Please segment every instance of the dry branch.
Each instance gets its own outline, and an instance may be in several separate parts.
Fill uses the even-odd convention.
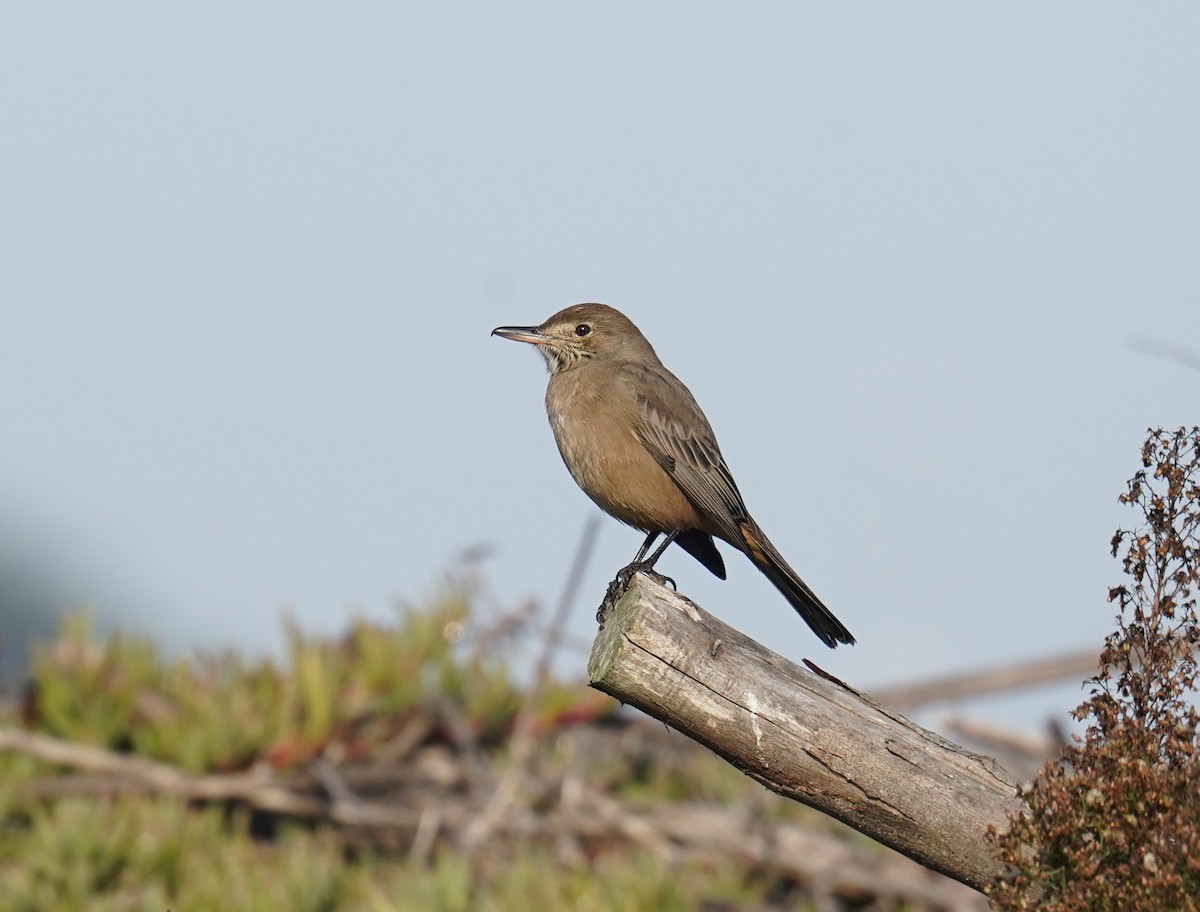
[[[481,844],[496,828],[501,819],[515,804],[535,746],[534,722],[538,704],[549,676],[555,654],[562,641],[571,606],[576,599],[584,571],[593,550],[599,527],[599,517],[593,514],[585,524],[578,548],[553,617],[547,629],[543,646],[535,667],[533,678],[514,721],[511,740],[509,768],[496,787],[483,810],[466,829],[463,835],[463,846],[469,850]]]
[[[324,818],[343,825],[404,827],[413,823],[414,815],[410,809],[349,801],[323,800],[293,791],[277,780],[270,770],[231,774],[193,775],[169,765],[139,757],[115,753],[96,746],[67,741],[20,729],[0,728],[0,751],[16,751],[44,761],[109,777],[126,788],[176,796],[195,801],[240,801],[260,811],[302,818]],[[103,790],[103,780],[96,780]]]
[[[589,785],[577,769],[556,782],[543,782],[542,796],[535,802],[515,801],[491,832],[491,840],[507,846],[532,839],[574,845],[579,858],[588,855],[590,846],[636,843],[669,860],[738,858],[750,868],[779,873],[808,886],[817,908],[905,907],[950,912],[981,912],[986,906],[975,893],[891,853],[881,853],[809,824],[776,821],[750,805],[659,804],[634,808]],[[235,801],[264,813],[321,820],[364,831],[398,831],[411,859],[426,860],[440,839],[459,845],[485,806],[477,793],[487,789],[431,788],[393,793],[390,801],[353,798],[335,802],[314,795],[268,769],[232,775],[192,775],[165,764],[18,729],[0,728],[0,751],[15,751],[82,772],[74,775],[48,777],[34,782],[30,791],[41,796],[167,794],[194,801]],[[636,724],[626,740],[614,731],[591,732],[611,746],[652,743],[660,732],[639,730]],[[347,777],[333,789],[342,792],[358,783],[352,772],[327,770],[320,778],[327,788],[332,775]],[[469,776],[476,766],[467,762],[462,773]]]
[[[934,702],[960,700],[989,694],[1022,689],[1058,681],[1072,680],[1078,682],[1095,675],[1098,669],[1099,646],[1096,649],[998,666],[982,670],[942,676],[908,684],[872,690],[872,697],[885,705],[906,711]]]
[[[1009,813],[1019,806],[1015,780],[994,761],[969,752],[893,713],[834,678],[808,672],[761,646],[668,589],[639,574],[610,614],[594,645],[588,668],[592,686],[635,706],[690,736],[772,790],[824,812],[921,863],[980,890],[1001,870],[984,838],[989,824],[1005,829]]]
[[[1061,734],[1054,725],[1048,725],[1046,732],[1040,735],[1006,729],[996,725],[963,718],[949,717],[940,724],[946,731],[974,746],[998,758],[1002,757],[1012,768],[1031,778],[1046,762],[1059,754],[1064,746]]]

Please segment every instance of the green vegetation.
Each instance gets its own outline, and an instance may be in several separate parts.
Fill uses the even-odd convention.
[[[56,644],[36,650],[34,661],[38,729],[56,736],[138,754],[198,772],[236,770],[264,757],[281,770],[310,759],[363,719],[401,717],[432,697],[454,701],[478,740],[493,744],[510,724],[522,697],[506,666],[491,657],[457,654],[445,631],[460,628],[468,614],[468,595],[460,589],[447,594],[427,612],[407,611],[394,627],[357,620],[345,637],[337,641],[307,638],[293,624],[288,624],[289,664],[284,669],[267,660],[248,661],[234,653],[166,663],[148,640],[117,633],[101,646],[95,642],[87,615],[69,617]],[[388,734],[386,730],[358,730],[355,748],[367,750]],[[559,689],[550,688],[545,699],[552,700]]]
[[[286,663],[227,654],[168,661],[148,640],[120,633],[99,641],[86,614],[67,618],[57,639],[35,650],[29,694],[4,709],[0,723],[7,731],[51,736],[71,748],[94,745],[116,764],[50,763],[19,750],[0,751],[0,912],[128,912],[134,910],[445,912],[693,910],[714,899],[758,906],[769,891],[786,892],[788,883],[735,859],[673,858],[660,847],[622,836],[619,823],[592,833],[586,811],[551,826],[520,840],[498,833],[468,850],[462,847],[464,828],[512,769],[511,735],[518,712],[530,713],[536,749],[520,777],[521,808],[533,815],[576,780],[621,807],[652,808],[664,802],[753,802],[784,819],[799,815],[719,760],[660,730],[667,752],[620,733],[630,722],[616,719],[617,704],[586,687],[550,681],[531,698],[497,655],[514,653],[471,616],[471,593],[455,585],[423,611],[403,611],[394,625],[356,621],[341,639],[311,638],[289,624]],[[276,814],[251,797],[212,801],[192,785],[256,773],[319,810]],[[413,826],[376,827],[335,822],[327,790],[311,770],[323,762],[357,802],[414,813]],[[172,794],[133,763],[150,761],[186,774],[184,792]],[[442,808],[440,826],[420,848],[420,814],[429,807]]]
[[[106,801],[70,797],[37,808],[3,837],[0,909],[71,912],[126,912],[130,910],[289,910],[293,912],[348,910],[367,912],[523,912],[538,908],[623,912],[695,909],[695,895],[720,886],[715,872],[705,873],[700,890],[645,853],[599,861],[595,866],[558,864],[550,852],[528,848],[501,864],[473,866],[464,855],[443,853],[429,865],[379,859],[348,861],[343,843],[334,832],[287,827],[268,843],[249,836],[246,815],[227,815],[220,808],[186,809],[180,802],[161,799]]]

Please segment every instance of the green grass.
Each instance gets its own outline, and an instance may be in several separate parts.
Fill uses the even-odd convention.
[[[89,796],[70,793],[71,773],[17,754],[0,754],[0,912],[106,912],[219,910],[226,912],[551,912],[568,909],[583,912],[689,912],[714,899],[759,905],[772,883],[746,875],[737,862],[674,864],[623,841],[566,854],[553,841],[515,845],[502,841],[467,856],[442,842],[427,860],[409,861],[406,844],[391,852],[329,825],[277,820],[263,838],[246,808],[132,794],[86,782]],[[525,694],[503,658],[464,648],[456,633],[471,624],[468,592],[452,588],[422,611],[401,611],[393,625],[356,620],[342,638],[315,638],[288,624],[286,661],[275,662],[227,653],[168,661],[150,640],[120,633],[98,640],[87,615],[69,617],[56,640],[36,648],[32,668],[34,691],[21,717],[44,734],[149,758],[199,774],[241,771],[266,762],[286,777],[335,744],[342,756],[368,756],[432,703],[450,706],[486,762],[502,773],[510,761],[507,737]],[[763,790],[727,765],[699,750],[674,751],[665,759],[650,749],[610,760],[589,759],[588,783],[637,808],[668,801],[737,801]],[[550,777],[574,761],[568,747],[573,723],[593,721],[617,710],[614,702],[582,686],[551,681],[534,706],[539,743],[535,766]],[[0,725],[18,726],[16,707],[9,707]]]

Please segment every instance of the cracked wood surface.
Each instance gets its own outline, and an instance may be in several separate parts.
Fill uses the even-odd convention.
[[[638,573],[607,618],[593,646],[588,668],[592,686],[640,709],[693,738],[774,791],[822,811],[928,867],[981,890],[1001,871],[984,838],[989,823],[1005,829],[1008,813],[1019,806],[1015,780],[992,759],[974,754],[915,724],[811,665],[812,671],[801,668],[736,631],[680,595]]]

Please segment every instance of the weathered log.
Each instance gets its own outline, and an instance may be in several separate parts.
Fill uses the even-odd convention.
[[[680,595],[639,573],[609,614],[593,646],[588,668],[592,686],[640,709],[696,740],[774,791],[822,811],[928,867],[981,890],[1002,870],[984,838],[989,824],[1005,829],[1009,813],[1020,806],[1015,780],[992,759],[972,753],[890,711],[832,676],[805,670],[741,634]]]

